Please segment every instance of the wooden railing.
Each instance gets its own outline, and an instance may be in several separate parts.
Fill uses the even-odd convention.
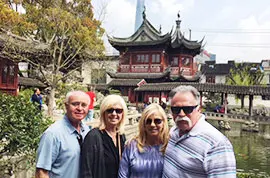
[[[206,119],[215,120],[220,120],[236,122],[241,122],[243,123],[247,121],[251,121],[252,120],[257,122],[261,124],[270,124],[270,117],[268,116],[261,116],[255,115],[257,116],[252,116],[237,114],[233,114],[227,113],[229,114],[220,113],[208,112],[204,112],[205,116],[206,114]]]

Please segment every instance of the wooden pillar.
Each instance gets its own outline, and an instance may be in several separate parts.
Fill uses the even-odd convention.
[[[130,53],[129,64],[129,72],[131,72],[132,62],[133,53]]]
[[[201,109],[203,105],[202,101],[203,93],[204,92],[200,91],[200,105]]]
[[[136,107],[138,111],[138,92],[134,91],[135,95]]]
[[[243,94],[240,95],[241,105],[241,109],[245,108],[244,107],[244,101],[245,95]]]
[[[253,95],[249,95],[249,116],[253,116],[252,109],[253,111]]]
[[[221,93],[221,101],[220,105],[222,106],[224,103],[224,93]]]
[[[224,104],[225,112],[223,113],[227,114],[228,106],[228,100],[227,99],[228,95],[229,94],[225,93],[225,97]]]

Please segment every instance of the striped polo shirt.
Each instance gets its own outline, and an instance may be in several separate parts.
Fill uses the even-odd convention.
[[[171,137],[168,144],[165,155],[164,165],[163,172],[163,178],[197,178],[214,177],[231,178],[236,177],[236,163],[233,148],[229,140],[220,132],[210,124],[205,121],[205,116],[202,114],[200,119],[192,129],[191,131],[179,137],[179,131],[177,127],[172,128],[171,133]]]

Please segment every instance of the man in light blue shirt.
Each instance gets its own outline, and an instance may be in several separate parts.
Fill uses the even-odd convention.
[[[36,178],[79,178],[80,154],[80,147],[82,143],[83,139],[86,135],[90,129],[82,121],[88,113],[88,105],[90,104],[90,100],[88,96],[85,92],[81,91],[72,91],[67,94],[65,104],[66,109],[66,113],[63,119],[57,121],[48,128],[42,135],[37,153],[36,174]]]

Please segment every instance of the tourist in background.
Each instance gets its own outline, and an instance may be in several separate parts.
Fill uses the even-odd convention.
[[[126,145],[124,150],[122,159],[120,163],[118,178],[158,178],[162,177],[163,163],[163,158],[168,141],[169,137],[169,133],[167,119],[166,115],[163,109],[159,104],[153,103],[146,107],[142,114],[141,118],[139,122],[139,132],[138,136],[133,139]]]
[[[86,123],[87,121],[91,121],[93,120],[94,112],[94,105],[96,101],[96,96],[94,92],[94,89],[91,85],[88,89],[89,91],[85,93],[89,96],[90,100],[90,103],[88,113],[85,119]]]
[[[34,93],[31,97],[31,103],[32,101],[34,105],[35,104],[40,111],[42,107],[42,96],[41,96],[39,88],[34,88]]]
[[[81,178],[117,178],[119,164],[124,146],[125,141],[124,128],[124,122],[126,118],[127,112],[127,108],[126,104],[124,100],[121,96],[117,95],[107,95],[103,100],[100,106],[100,123],[99,127],[91,130],[87,135],[83,144],[82,149],[81,172]]]
[[[63,119],[57,121],[48,128],[43,134],[40,141],[37,153],[36,174],[36,178],[79,178],[79,171],[80,159],[81,145],[85,136],[88,133],[89,129],[86,125],[81,122],[87,114],[88,110],[88,106],[90,102],[89,97],[82,91],[72,91],[67,94],[65,102],[66,112]]]
[[[174,120],[176,124],[171,130],[170,134],[170,138],[165,155],[163,173],[163,178],[187,178],[194,177],[199,178],[214,177],[231,178],[236,177],[236,163],[233,148],[229,140],[220,132],[205,120],[205,116],[200,111],[200,95],[196,88],[189,86],[179,86],[170,92],[171,109]]]

